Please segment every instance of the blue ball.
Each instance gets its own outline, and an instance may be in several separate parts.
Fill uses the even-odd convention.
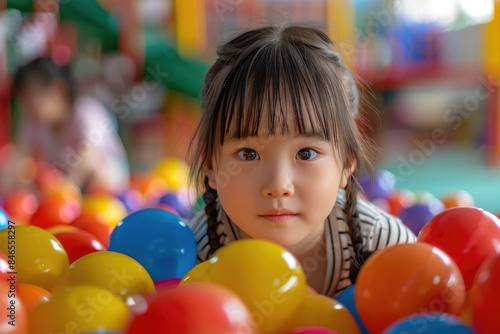
[[[416,333],[425,334],[440,334],[444,333],[449,334],[472,334],[475,332],[468,326],[455,317],[444,313],[431,313],[425,314],[416,314],[402,319],[389,326],[382,334]]]
[[[156,208],[148,208],[131,213],[120,222],[113,231],[110,237],[108,250],[123,253],[137,260],[148,272],[154,281],[173,278],[181,278],[191,269],[195,266],[197,255],[197,245],[193,234],[190,228],[180,217],[165,210]]]
[[[7,214],[4,210],[0,208],[0,230],[4,229],[8,227],[9,218]]]
[[[355,305],[355,285],[351,285],[342,291],[335,299],[345,307],[353,316],[356,321],[361,332],[361,334],[370,334],[369,332],[363,323],[358,313],[357,309]]]

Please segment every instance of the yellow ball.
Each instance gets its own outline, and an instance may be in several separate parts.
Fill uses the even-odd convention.
[[[231,290],[237,294],[249,309],[252,321],[252,325],[258,329],[260,333],[276,333],[289,321],[291,316],[298,310],[307,292],[306,278],[302,268],[294,256],[284,248],[277,244],[265,240],[245,239],[233,242],[219,249],[209,261],[197,266],[186,275],[182,284],[193,283],[199,281],[207,281],[219,284]]]
[[[61,274],[54,284],[53,293],[64,288],[79,285],[91,285],[106,289],[118,296],[124,301],[129,297],[137,293],[155,293],[155,287],[152,279],[144,267],[132,258],[124,254],[108,251],[89,253],[71,264],[65,272]]]
[[[29,225],[19,225],[12,229],[7,228],[0,231],[0,250],[9,257],[9,260],[14,260],[12,271],[17,271],[18,282],[36,285],[46,290],[51,290],[54,282],[61,273],[67,269],[69,265],[68,257],[63,247],[57,239],[50,233],[38,227]]]
[[[174,157],[167,157],[157,163],[153,169],[153,175],[163,180],[167,183],[168,187],[171,191],[176,191],[182,188],[186,187],[189,179],[189,173],[190,169],[188,164],[184,160]]]
[[[103,221],[107,226],[115,227],[121,220],[127,216],[127,211],[124,205],[120,200],[113,196],[109,195],[91,195],[84,198],[82,210],[84,212],[96,213],[101,221]]]
[[[94,286],[81,285],[63,289],[54,294],[48,301],[38,304],[29,314],[29,333],[35,334],[58,333],[76,333],[99,330],[116,331],[121,331],[125,329],[131,317],[131,312],[124,302],[118,297],[107,290]]]
[[[352,314],[340,303],[335,300],[325,296],[317,294],[308,294],[305,298],[301,306],[295,314],[291,318],[287,326],[286,332],[303,327],[318,327],[330,329],[339,333],[340,334],[359,334],[360,330]]]
[[[206,275],[208,268],[209,270],[210,263],[207,261],[198,264],[190,270],[186,274],[182,279],[178,286],[180,286],[195,282],[200,282],[205,280]]]

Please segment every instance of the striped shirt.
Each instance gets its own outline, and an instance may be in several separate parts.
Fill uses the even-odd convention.
[[[333,297],[352,284],[349,275],[352,256],[354,252],[346,221],[345,202],[345,191],[341,189],[338,195],[336,204],[324,223],[325,233],[324,246],[326,250],[327,262],[326,275],[322,295]],[[390,215],[366,200],[358,199],[357,204],[357,209],[363,241],[363,249],[367,251],[376,251],[398,243],[409,243],[417,241],[415,235],[404,225],[400,219]],[[196,239],[198,250],[197,262],[199,263],[209,259],[209,245],[207,231],[207,220],[204,210],[200,210],[189,223]],[[218,224],[217,231],[222,245],[241,239],[240,229],[231,221],[218,202],[217,206],[218,212]],[[307,262],[303,260],[302,266],[308,266]]]

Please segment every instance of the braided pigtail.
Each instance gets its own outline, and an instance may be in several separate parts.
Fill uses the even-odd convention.
[[[208,177],[205,177],[204,183],[206,188],[206,190],[203,195],[203,199],[205,203],[205,211],[207,218],[207,232],[210,248],[208,253],[210,257],[212,255],[221,247],[220,237],[217,233],[217,228],[219,224],[217,220],[217,213],[218,215],[217,206],[217,192],[209,186],[209,182]]]
[[[349,228],[351,240],[354,252],[351,258],[350,273],[350,279],[354,285],[358,274],[361,267],[366,260],[373,252],[363,251],[363,241],[357,208],[357,182],[354,176],[352,174],[348,181],[346,189],[346,203],[345,207],[347,224]]]

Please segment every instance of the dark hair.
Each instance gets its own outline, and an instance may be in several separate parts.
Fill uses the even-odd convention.
[[[217,230],[216,192],[208,186],[207,178],[203,174],[203,167],[212,168],[212,158],[218,156],[220,148],[227,138],[242,138],[258,135],[261,122],[267,121],[269,134],[288,133],[286,118],[288,112],[294,112],[296,131],[301,134],[314,134],[332,142],[337,146],[344,169],[355,163],[358,171],[370,165],[366,154],[368,146],[360,134],[356,121],[358,106],[358,90],[354,79],[337,52],[333,51],[334,44],[324,32],[317,28],[301,26],[267,26],[240,34],[218,49],[216,61],[207,73],[202,90],[202,116],[190,145],[192,176],[199,186],[205,185],[205,209],[208,221],[208,234],[211,254],[221,246]],[[354,173],[348,180],[345,211],[355,254],[352,258],[351,276],[354,281],[361,264],[366,256],[363,252],[363,243],[356,209],[358,184]]]
[[[49,85],[59,79],[63,79],[67,85],[68,91],[68,99],[70,103],[73,103],[76,97],[76,84],[69,65],[60,66],[55,64],[50,58],[42,58],[37,58],[20,67],[15,74],[13,81],[13,95],[17,95],[35,78],[39,80],[44,85]]]

